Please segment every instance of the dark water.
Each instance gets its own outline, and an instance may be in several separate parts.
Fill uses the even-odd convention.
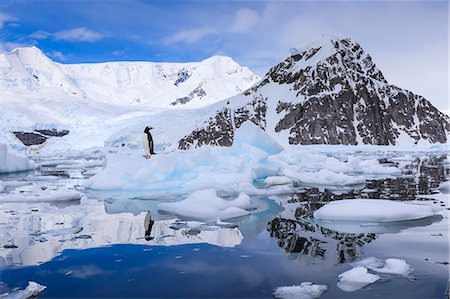
[[[171,216],[158,214],[156,200],[130,200],[121,194],[86,193],[89,199],[60,209],[77,212],[87,203],[93,206],[83,214],[84,222],[75,221],[77,227],[84,228],[79,232],[58,230],[43,236],[32,235],[36,229],[35,218],[59,219],[39,205],[9,205],[2,208],[1,213],[17,213],[17,218],[1,218],[0,229],[11,230],[16,248],[0,250],[0,293],[16,287],[24,288],[31,279],[49,287],[39,296],[43,298],[69,297],[78,298],[96,297],[100,298],[147,297],[168,298],[180,297],[191,298],[271,298],[274,288],[308,281],[327,285],[329,289],[320,298],[444,298],[449,278],[448,199],[437,191],[438,184],[448,179],[450,169],[446,156],[423,155],[404,161],[388,158],[384,163],[395,163],[404,171],[400,177],[379,180],[370,178],[363,187],[353,188],[298,187],[294,193],[252,198],[259,206],[250,216],[235,220],[232,224],[222,226],[203,224],[199,227]],[[407,221],[363,227],[331,225],[320,223],[311,218],[313,212],[327,202],[350,198],[374,198],[400,200],[420,200],[427,204],[441,206],[445,211],[431,217],[415,221]],[[338,275],[352,268],[350,263],[365,257],[404,259],[414,270],[409,277],[381,274],[381,280],[355,292],[344,292],[337,287]],[[148,217],[153,215],[152,239],[146,240],[144,236],[148,230]],[[70,178],[71,169],[59,174],[64,183],[78,183]],[[4,180],[27,178],[25,174],[0,178]],[[24,230],[30,232],[20,237]],[[50,167],[43,172],[55,170]]]

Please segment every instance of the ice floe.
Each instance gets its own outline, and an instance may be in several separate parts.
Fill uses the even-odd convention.
[[[164,212],[176,215],[181,217],[205,221],[213,221],[231,219],[247,215],[251,213],[247,209],[251,208],[251,204],[249,196],[243,193],[239,194],[237,198],[230,200],[226,200],[218,197],[214,189],[208,189],[206,190],[196,191],[184,200],[178,202],[166,203],[162,203],[158,204],[158,209]]]
[[[339,221],[356,221],[379,222],[389,222],[411,220],[419,219],[435,215],[440,209],[434,206],[414,204],[395,201],[374,199],[355,199],[351,200],[342,200],[330,202],[314,212],[313,217],[320,220]]]
[[[386,259],[385,261],[378,259],[374,257],[371,257],[352,263],[352,265],[357,267],[362,266],[375,272],[387,274],[392,274],[397,275],[408,276],[413,270],[410,265],[406,263],[406,261],[402,259],[390,258]]]
[[[47,287],[39,284],[33,281],[29,281],[27,286],[24,290],[20,290],[16,291],[10,293],[0,294],[0,298],[17,299],[25,299],[38,296],[38,295],[44,291]]]
[[[0,142],[0,173],[5,173],[25,171],[30,170],[35,168],[35,163],[23,156],[14,153],[8,150],[7,144]]]
[[[352,292],[362,288],[379,280],[380,276],[373,274],[369,273],[366,267],[359,266],[345,272],[339,275],[339,281],[337,284],[338,288],[344,291],[348,292]]]
[[[320,297],[328,288],[326,285],[322,285],[316,284],[309,282],[304,282],[299,285],[277,287],[273,294],[274,298],[291,299],[315,299]]]

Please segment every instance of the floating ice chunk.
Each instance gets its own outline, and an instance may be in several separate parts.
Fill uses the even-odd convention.
[[[0,203],[3,202],[50,202],[71,201],[80,200],[82,196],[80,192],[73,190],[59,189],[61,190],[48,190],[50,189],[42,190],[39,189],[33,192],[16,193],[4,194],[0,195]]]
[[[30,170],[35,168],[35,163],[23,156],[14,153],[8,152],[8,148],[7,144],[0,142],[0,173],[5,173],[25,171]]]
[[[97,174],[87,180],[84,187],[100,190],[147,190],[153,193],[184,193],[211,188],[230,193],[241,192],[247,192],[250,186],[255,189],[251,184],[257,178],[277,174],[278,168],[267,161],[267,153],[259,149],[242,143],[240,147],[224,148],[203,147],[199,149],[187,151],[177,151],[165,154],[157,154],[148,159],[144,159],[139,151],[125,151],[120,153],[108,155],[105,162],[105,167]]]
[[[368,257],[350,264],[354,267],[364,267],[371,270],[375,268],[381,268],[383,267],[385,263],[383,260],[373,257]]]
[[[401,259],[390,258],[385,261],[372,257],[355,262],[351,265],[356,266],[362,266],[379,273],[392,274],[406,276],[410,274],[413,270],[411,266],[407,264],[405,260]]]
[[[321,285],[308,282],[304,282],[299,285],[277,287],[273,294],[275,298],[292,299],[312,299],[319,298],[329,288],[325,285]]]
[[[336,285],[342,290],[348,292],[352,292],[362,288],[379,280],[381,278],[377,275],[368,273],[367,268],[359,266],[345,272],[339,275],[339,281]]]
[[[380,273],[393,274],[406,276],[410,274],[412,271],[412,269],[410,265],[405,262],[407,261],[400,259],[390,258],[385,261],[385,263],[384,267],[380,268],[374,268],[373,270]]]
[[[2,193],[4,189],[4,186],[1,180],[0,181],[0,193]]]
[[[39,284],[33,281],[29,281],[28,285],[25,290],[20,290],[15,292],[3,294],[0,295],[0,299],[5,297],[9,299],[25,299],[37,296],[38,295],[46,289],[48,287]]]
[[[376,159],[370,159],[372,160],[368,160],[360,161],[358,164],[358,168],[365,174],[370,174],[381,175],[385,174],[396,175],[400,175],[402,171],[398,168],[394,166],[384,166]]]
[[[290,177],[282,176],[269,176],[271,177],[267,177],[264,181],[265,184],[270,186],[279,185],[283,185],[292,184],[292,179],[288,178]]]
[[[352,176],[342,173],[336,173],[327,169],[322,169],[317,172],[298,172],[294,170],[288,169],[284,169],[282,172],[284,175],[290,177],[303,183],[309,185],[329,185],[338,186],[355,185],[360,184],[365,182],[364,176]]]
[[[441,209],[430,206],[385,200],[363,199],[354,199],[352,200],[342,200],[330,202],[314,212],[313,217],[320,220],[341,221],[354,221],[377,222],[387,222],[411,220],[419,219],[431,216],[437,213]]]
[[[242,193],[236,198],[232,200],[226,200],[218,197],[214,189],[208,189],[195,192],[184,200],[178,202],[168,203],[162,203],[158,204],[158,209],[167,213],[182,217],[204,221],[211,221],[224,220],[244,216],[250,214],[247,210],[251,205],[249,196],[243,193]]]

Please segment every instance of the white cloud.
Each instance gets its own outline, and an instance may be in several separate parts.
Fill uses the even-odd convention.
[[[121,55],[125,52],[123,50],[116,50],[111,53],[115,56],[117,56]]]
[[[14,17],[8,14],[0,12],[0,29],[3,28],[4,24],[11,21],[15,21],[18,20]]]
[[[85,27],[80,27],[78,28],[74,28],[69,30],[59,31],[52,34],[52,36],[55,40],[74,41],[91,42],[95,42],[104,38],[106,36],[102,34],[91,30]]]
[[[64,61],[68,59],[67,58],[64,54],[59,51],[49,51],[51,52],[46,52],[46,54],[52,58],[56,59],[60,61]]]
[[[188,30],[182,30],[177,32],[170,36],[165,39],[164,38],[164,43],[168,44],[181,43],[188,43],[188,44],[197,42],[210,35],[215,34],[219,31],[210,27],[199,27],[201,28],[196,28]]]
[[[51,33],[50,33],[46,31],[41,30],[34,32],[31,34],[30,35],[31,38],[42,40],[40,39],[46,39],[50,37],[51,37]]]
[[[256,26],[259,20],[259,14],[255,11],[247,8],[243,8],[239,10],[238,10],[235,15],[234,20],[229,31],[233,33],[244,33],[248,32]]]
[[[56,40],[60,40],[74,42],[95,42],[105,38],[106,35],[96,32],[85,27],[78,27],[80,28],[75,28],[67,30],[60,31],[54,32],[49,32],[42,30],[37,31],[32,33],[29,37],[40,40],[53,38],[52,39]]]
[[[192,44],[202,40],[208,37],[213,35],[226,34],[226,33],[231,34],[236,33],[240,34],[249,32],[251,29],[255,28],[258,23],[259,19],[259,15],[256,11],[246,8],[240,8],[233,16],[229,16],[228,19],[231,20],[232,18],[231,24],[228,28],[220,27],[217,23],[213,26],[203,26],[195,28],[184,30],[178,31],[164,39],[163,42],[168,45],[173,44],[179,43]]]
[[[35,45],[37,43],[33,42],[29,43],[9,42],[0,42],[0,53],[8,53],[15,49],[15,48],[26,47],[30,47]]]

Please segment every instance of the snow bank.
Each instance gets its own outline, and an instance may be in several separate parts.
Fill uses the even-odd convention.
[[[34,162],[20,155],[14,153],[8,152],[8,148],[7,144],[0,142],[0,173],[4,173],[24,171],[34,169],[35,165]]]
[[[411,220],[419,219],[431,216],[437,213],[440,210],[436,207],[385,200],[361,199],[355,199],[353,200],[342,200],[330,202],[314,212],[313,217],[320,220],[341,221],[358,221],[381,222],[387,222]]]
[[[248,195],[242,193],[236,198],[232,200],[226,200],[217,196],[216,191],[212,189],[196,191],[184,200],[178,202],[168,203],[162,203],[158,204],[158,209],[164,212],[186,218],[210,222],[212,221],[223,220],[244,216],[251,213],[244,209],[248,209],[251,207],[250,199]]]
[[[40,293],[44,291],[47,287],[39,284],[33,281],[30,281],[27,286],[26,289],[10,293],[2,294],[1,293],[0,298],[1,298],[5,297],[9,299],[25,299],[38,296]]]
[[[381,278],[377,275],[368,273],[368,271],[365,267],[359,266],[361,267],[356,267],[343,273],[339,275],[339,281],[336,285],[342,290],[348,292],[352,292],[362,288],[379,280]]]
[[[411,266],[407,264],[405,260],[401,259],[390,258],[385,260],[385,261],[378,259],[374,257],[369,257],[351,264],[356,267],[362,266],[371,270],[379,273],[392,274],[406,276],[410,274],[413,270]]]
[[[285,286],[279,287],[274,291],[273,295],[275,298],[292,299],[312,299],[319,298],[329,288],[325,285],[320,285],[309,282],[304,282],[299,285]]]

